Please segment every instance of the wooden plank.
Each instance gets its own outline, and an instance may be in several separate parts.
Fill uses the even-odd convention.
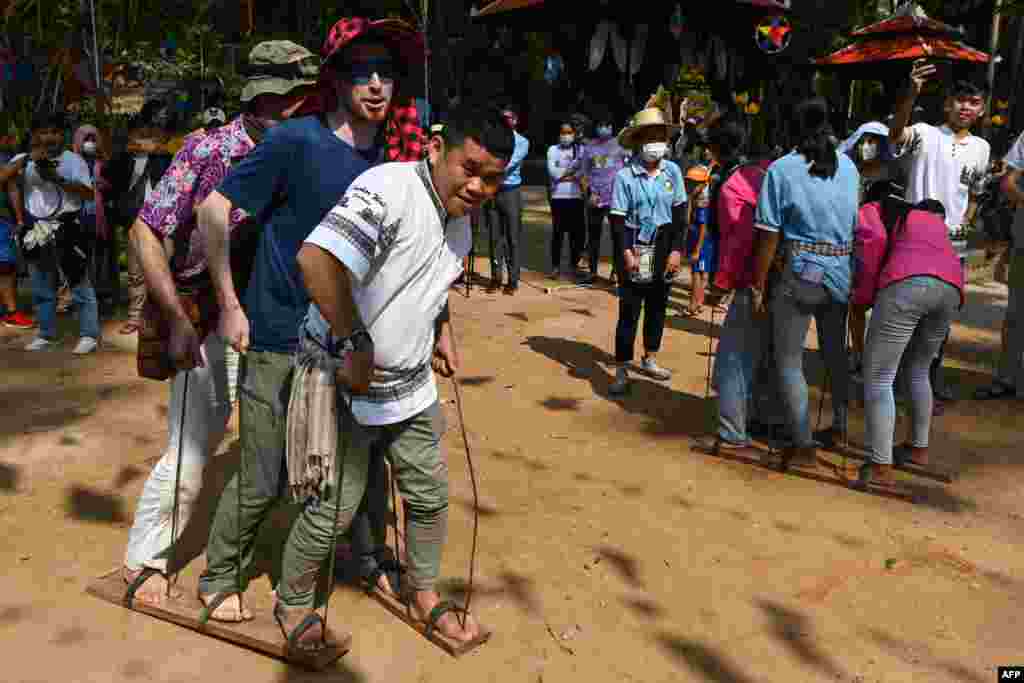
[[[480,624],[480,635],[474,640],[467,642],[456,641],[445,636],[436,630],[427,635],[425,624],[412,619],[409,615],[407,606],[395,598],[378,590],[373,590],[370,595],[396,617],[408,625],[418,633],[453,657],[457,658],[472,651],[489,640],[494,633]]]
[[[956,477],[948,472],[943,472],[929,468],[925,468],[910,464],[899,465],[894,463],[894,469],[916,476],[926,478],[946,484],[953,483]],[[868,458],[867,449],[863,446],[849,443],[843,451],[835,451],[838,455],[865,462]]]
[[[817,467],[799,467],[791,465],[785,472],[781,472],[778,466],[780,457],[753,445],[746,450],[757,455],[748,455],[742,452],[733,452],[726,450],[714,452],[695,442],[692,447],[697,452],[728,461],[765,468],[774,472],[840,487],[850,490],[914,503],[913,493],[902,488],[892,489],[874,486],[865,491],[853,487],[854,480],[849,477],[847,473],[841,472],[838,466],[819,456]],[[831,469],[831,474],[827,473]]]
[[[161,607],[150,606],[136,601],[131,610],[151,616],[285,661],[313,671],[323,671],[350,650],[352,638],[350,634],[336,634],[339,642],[335,645],[304,656],[291,656],[287,651],[285,640],[278,625],[269,610],[254,614],[253,620],[236,624],[210,621],[205,624],[200,624],[200,614],[203,606],[197,597],[196,579],[182,576],[176,588],[182,590],[183,598],[166,600]],[[122,569],[118,568],[93,580],[86,589],[86,593],[123,608],[123,601],[127,587],[121,575]]]

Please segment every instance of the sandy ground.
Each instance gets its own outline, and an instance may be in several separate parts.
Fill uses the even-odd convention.
[[[933,425],[933,452],[940,464],[960,474],[951,486],[916,480],[918,503],[907,504],[712,458],[690,450],[690,437],[707,432],[711,410],[704,399],[708,323],[671,317],[661,360],[676,373],[668,384],[638,379],[631,396],[615,401],[607,395],[617,300],[608,291],[565,289],[549,294],[525,285],[516,297],[459,291],[451,299],[464,361],[465,418],[480,485],[480,540],[474,612],[497,633],[489,644],[461,660],[451,659],[352,588],[340,584],[331,603],[331,621],[354,632],[354,649],[329,672],[313,674],[86,596],[86,583],[119,564],[137,495],[166,438],[167,387],[135,377],[132,344],[108,325],[104,351],[82,359],[70,355],[74,325],[65,318],[65,347],[58,352],[30,355],[18,350],[26,335],[0,332],[2,375],[0,423],[0,562],[6,568],[0,618],[4,682],[146,680],[153,683],[232,679],[255,681],[718,681],[986,682],[995,679],[994,666],[1023,662],[1020,607],[1024,602],[1024,505],[1020,481],[1019,404],[960,401]],[[1005,286],[973,287],[949,352],[948,375],[963,397],[987,380],[1005,300]],[[465,582],[472,525],[472,497],[451,384],[441,384],[449,426],[445,442],[452,475],[450,537],[444,568],[446,593],[459,595]],[[237,463],[237,433],[231,433],[211,462],[202,511],[186,531],[185,546],[200,552],[215,498]],[[534,191],[527,211],[530,281],[546,266],[547,217]],[[264,603],[274,568],[273,544],[264,540],[260,575],[249,588]],[[268,523],[267,538],[278,536],[288,522],[286,510]],[[673,309],[686,302],[685,286],[678,286]],[[852,436],[863,438],[858,408]],[[820,385],[820,364],[813,362],[811,376]]]

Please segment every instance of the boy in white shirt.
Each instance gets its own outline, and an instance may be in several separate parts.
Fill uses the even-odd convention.
[[[936,74],[937,66],[925,60],[916,60],[910,75],[910,88],[897,106],[890,131],[890,142],[893,146],[895,158],[906,158],[908,175],[906,199],[915,204],[927,199],[935,199],[942,203],[954,248],[960,253],[962,265],[966,263],[967,229],[973,224],[977,208],[977,198],[983,189],[990,163],[990,146],[987,141],[971,133],[971,129],[985,112],[986,91],[981,87],[966,81],[956,82],[948,92],[944,103],[945,123],[938,127],[923,123],[909,125],[915,102],[926,82]],[[944,344],[933,364],[933,389],[937,398],[947,401],[954,399],[941,380],[941,368],[944,351]]]

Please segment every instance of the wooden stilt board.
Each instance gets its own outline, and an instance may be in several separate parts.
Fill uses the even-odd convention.
[[[930,468],[925,468],[910,464],[898,465],[894,463],[894,469],[910,474],[947,484],[951,483],[955,480],[954,476],[946,472],[937,471]],[[868,459],[866,449],[861,446],[856,446],[850,443],[842,455],[855,460],[864,461]]]
[[[790,466],[783,474],[828,484],[859,492],[866,493],[913,503],[915,498],[912,492],[902,488],[891,489],[874,486],[865,491],[852,487],[853,481],[844,473],[839,471],[841,468],[819,456],[819,466],[814,468]],[[693,449],[698,452],[725,460],[764,468],[780,474],[780,471],[774,461],[766,464],[766,460],[773,459],[772,453],[751,445],[749,450],[756,451],[758,456],[745,455],[741,452],[732,452],[724,450],[713,452],[694,443]],[[780,460],[779,456],[774,456],[774,460]]]
[[[408,625],[418,633],[453,657],[457,658],[472,651],[489,640],[494,633],[480,624],[481,633],[475,640],[463,643],[446,637],[435,629],[427,636],[425,624],[411,619],[407,606],[398,600],[375,589],[370,595],[396,617]]]
[[[207,635],[271,656],[313,671],[321,671],[327,668],[351,649],[351,634],[334,633],[339,642],[335,645],[305,656],[291,656],[287,651],[285,640],[278,625],[269,610],[254,611],[254,619],[239,624],[218,622],[211,619],[205,624],[200,624],[200,614],[203,606],[196,596],[195,579],[188,583],[183,578],[175,588],[183,591],[183,598],[166,600],[161,607],[155,607],[136,602],[130,609],[189,629]],[[127,587],[118,568],[93,580],[86,589],[86,593],[118,606],[122,606]]]

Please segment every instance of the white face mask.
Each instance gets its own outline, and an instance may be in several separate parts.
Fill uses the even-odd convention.
[[[82,152],[87,155],[95,155],[97,150],[97,143],[92,141],[88,141],[82,144]]]
[[[612,128],[609,126],[602,126],[597,128],[597,134],[600,138],[605,139],[612,137]]]
[[[877,143],[864,142],[861,146],[861,156],[864,161],[871,161],[877,158],[878,154],[878,147]]]
[[[644,161],[651,163],[661,161],[667,153],[669,145],[665,142],[653,142],[644,144],[641,151],[641,156]]]
[[[563,147],[568,147],[572,145],[576,138],[572,135],[560,135],[559,140],[559,144]]]

